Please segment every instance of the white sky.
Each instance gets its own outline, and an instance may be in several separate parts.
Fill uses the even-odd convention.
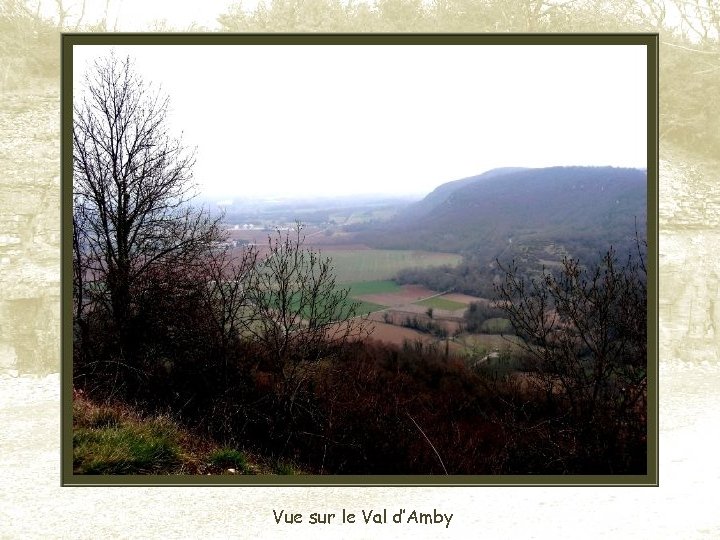
[[[170,125],[174,133],[182,131],[185,144],[197,147],[196,180],[206,195],[267,196],[343,195],[364,193],[425,194],[441,183],[504,166],[602,165],[646,167],[646,51],[644,46],[207,46],[134,46],[114,47],[119,55],[131,54],[146,81],[161,85],[171,100]],[[74,77],[79,83],[88,60],[108,53],[109,47],[74,46]]]

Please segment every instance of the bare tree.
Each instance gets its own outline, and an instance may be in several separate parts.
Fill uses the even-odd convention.
[[[575,447],[586,453],[596,452],[599,444],[606,450],[614,445],[613,441],[642,441],[646,427],[645,416],[647,373],[647,274],[644,261],[645,243],[638,241],[637,256],[629,256],[625,264],[619,264],[614,249],[610,249],[596,266],[587,269],[576,260],[566,258],[559,273],[555,274],[545,271],[539,280],[522,278],[516,266],[505,268],[505,280],[498,286],[499,304],[505,311],[517,333],[524,341],[521,345],[527,353],[531,370],[527,380],[545,397],[546,407],[554,412],[556,436],[571,433],[576,442]]]
[[[672,0],[671,2],[680,17],[680,28],[684,37],[692,43],[697,43],[701,48],[709,46],[716,50],[718,40],[720,37],[720,4],[715,0]]]
[[[280,394],[287,401],[286,405],[291,409],[298,393],[309,376],[312,365],[320,360],[331,358],[335,352],[349,341],[367,335],[366,318],[357,316],[358,303],[349,299],[349,289],[337,285],[331,260],[311,249],[305,248],[302,226],[298,223],[294,230],[283,233],[278,230],[274,237],[270,237],[267,252],[258,265],[248,290],[253,308],[252,316],[245,318],[245,331],[259,342],[265,352],[265,363],[263,370],[274,374],[282,386]]]
[[[213,322],[218,331],[221,341],[221,347],[225,347],[242,336],[243,329],[247,327],[247,320],[251,317],[254,310],[250,288],[254,279],[259,253],[255,246],[245,246],[239,255],[234,255],[231,248],[225,247],[210,251],[206,257],[204,273],[207,290],[206,296]]]
[[[222,237],[217,221],[205,213],[191,208],[193,152],[184,147],[180,140],[171,136],[166,126],[168,98],[152,90],[134,69],[130,58],[119,59],[112,55],[97,61],[86,76],[84,89],[74,106],[73,141],[73,178],[75,211],[77,278],[84,283],[81,288],[84,294],[92,290],[96,304],[105,308],[116,325],[121,344],[131,338],[125,332],[133,312],[138,287],[156,266],[188,268],[198,265],[211,246]]]
[[[614,250],[610,249],[595,268],[582,268],[578,260],[566,258],[559,276],[546,271],[540,280],[524,281],[515,267],[507,269],[504,282],[499,285],[500,303],[518,334],[525,340],[522,346],[534,361],[533,365],[549,389],[558,385],[576,413],[591,418],[601,403],[617,405],[634,405],[642,396],[646,383],[647,295],[644,259],[630,260],[626,265],[619,265]],[[619,399],[619,393],[628,393],[619,403],[611,398],[611,394]]]

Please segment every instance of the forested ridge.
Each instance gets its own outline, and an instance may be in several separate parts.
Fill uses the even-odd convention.
[[[644,236],[647,216],[647,174],[645,170],[607,167],[553,167],[540,169],[502,169],[441,185],[421,201],[410,206],[388,223],[377,224],[359,232],[359,236],[371,245],[388,248],[426,249],[459,253],[465,258],[459,266],[420,270],[408,269],[396,276],[400,283],[420,283],[437,290],[449,290],[487,297],[492,297],[494,284],[502,275],[495,262],[515,261],[521,271],[530,276],[539,274],[543,267],[557,267],[564,257],[578,258],[589,264],[597,262],[610,245],[620,252],[631,250],[637,234]]]

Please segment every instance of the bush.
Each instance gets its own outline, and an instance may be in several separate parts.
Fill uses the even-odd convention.
[[[301,473],[298,468],[291,464],[286,462],[278,461],[275,465],[273,469],[273,473],[279,475],[296,475]]]

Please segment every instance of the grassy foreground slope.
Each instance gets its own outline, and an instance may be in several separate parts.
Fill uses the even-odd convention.
[[[125,404],[100,404],[87,399],[77,392],[73,398],[73,474],[106,474],[111,475],[134,474],[180,475],[197,474],[293,474],[300,473],[291,465],[284,462],[267,462],[239,449],[220,445],[185,428],[167,415],[144,415]]]

